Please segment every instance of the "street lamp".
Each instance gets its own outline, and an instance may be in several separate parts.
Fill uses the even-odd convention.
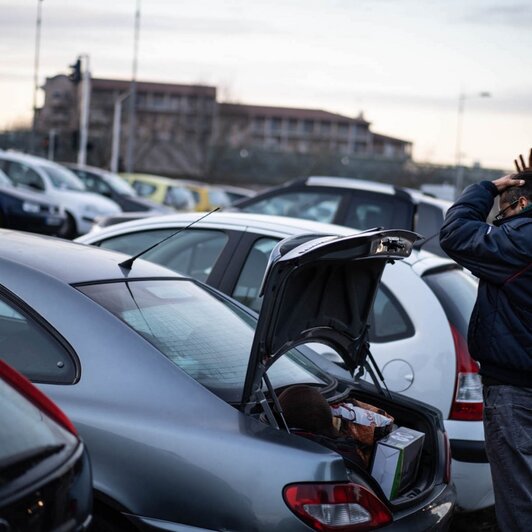
[[[485,91],[473,94],[466,94],[461,92],[459,96],[458,108],[457,131],[455,158],[455,196],[456,198],[463,188],[463,168],[461,164],[461,158],[462,154],[461,149],[464,106],[466,99],[479,98],[487,98],[491,96],[490,92]]]
[[[132,173],[134,169],[135,145],[136,123],[136,81],[138,65],[138,50],[140,27],[140,8],[141,0],[137,0],[136,4],[134,30],[134,47],[132,69],[131,87],[129,92],[130,96],[129,103],[129,114],[128,135],[128,139],[126,157],[126,173]]]
[[[130,96],[130,92],[127,92],[120,95],[115,99],[114,106],[113,124],[112,145],[112,149],[110,167],[111,172],[116,173],[118,172],[118,164],[120,145],[121,117],[122,104],[124,100]]]
[[[30,138],[30,154],[35,152],[37,105],[38,81],[38,76],[40,52],[40,43],[42,20],[42,0],[38,0],[37,10],[36,27],[35,49],[34,64],[33,94],[33,107],[32,128]]]

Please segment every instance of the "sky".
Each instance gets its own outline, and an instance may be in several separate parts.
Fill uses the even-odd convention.
[[[532,138],[532,1],[522,0],[141,0],[140,35],[138,54],[138,80],[216,85],[219,100],[250,104],[316,108],[352,116],[363,112],[373,131],[412,141],[415,161],[454,165],[458,143],[462,162],[490,168],[511,169],[516,155],[530,151]],[[46,77],[67,72],[78,55],[88,53],[93,77],[130,79],[132,74],[135,0],[43,0],[38,81],[42,85]],[[0,130],[31,119],[34,86],[37,0],[0,0]],[[458,111],[460,94],[464,96],[460,143],[458,139]],[[480,92],[489,92],[491,97],[479,97]]]

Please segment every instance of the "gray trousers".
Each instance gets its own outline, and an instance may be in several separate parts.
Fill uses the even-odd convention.
[[[490,465],[494,489],[496,514],[499,527],[502,532],[525,531],[532,532],[532,388],[522,388],[504,385],[492,385],[484,388],[484,423],[486,451]]]

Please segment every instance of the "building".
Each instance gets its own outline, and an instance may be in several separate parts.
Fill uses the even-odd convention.
[[[222,103],[216,102],[216,86],[161,83],[138,81],[136,85],[136,129],[134,171],[172,176],[195,177],[224,177],[248,171],[246,165],[239,169],[239,165],[248,153],[258,155],[253,161],[255,175],[274,173],[282,175],[284,166],[290,167],[288,174],[304,174],[311,161],[321,161],[323,169],[334,168],[325,161],[341,162],[346,169],[346,160],[357,158],[400,163],[411,159],[412,146],[410,142],[374,133],[370,129],[370,123],[361,115],[354,118],[321,110]],[[37,114],[37,132],[54,139],[54,159],[68,161],[75,160],[78,148],[82,85],[64,74],[46,79],[44,104]],[[111,155],[113,121],[115,102],[122,101],[120,148],[120,165],[123,170],[127,147],[128,119],[128,95],[131,81],[93,78],[91,82],[87,163],[103,167],[109,167]]]

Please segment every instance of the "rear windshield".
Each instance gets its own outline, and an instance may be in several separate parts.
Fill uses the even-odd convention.
[[[465,272],[460,269],[452,269],[425,274],[424,280],[432,290],[440,302],[450,323],[454,325],[463,337],[467,339],[467,331],[470,318],[476,298],[477,292],[478,280],[470,274]]]
[[[227,400],[237,401],[241,398],[254,332],[255,320],[227,300],[219,299],[190,280],[144,280],[81,286],[79,290],[107,309],[145,338],[170,360],[203,385]],[[294,350],[278,360],[267,373],[275,388],[301,382],[308,383],[324,384],[327,378],[317,367],[308,364],[300,353]]]

